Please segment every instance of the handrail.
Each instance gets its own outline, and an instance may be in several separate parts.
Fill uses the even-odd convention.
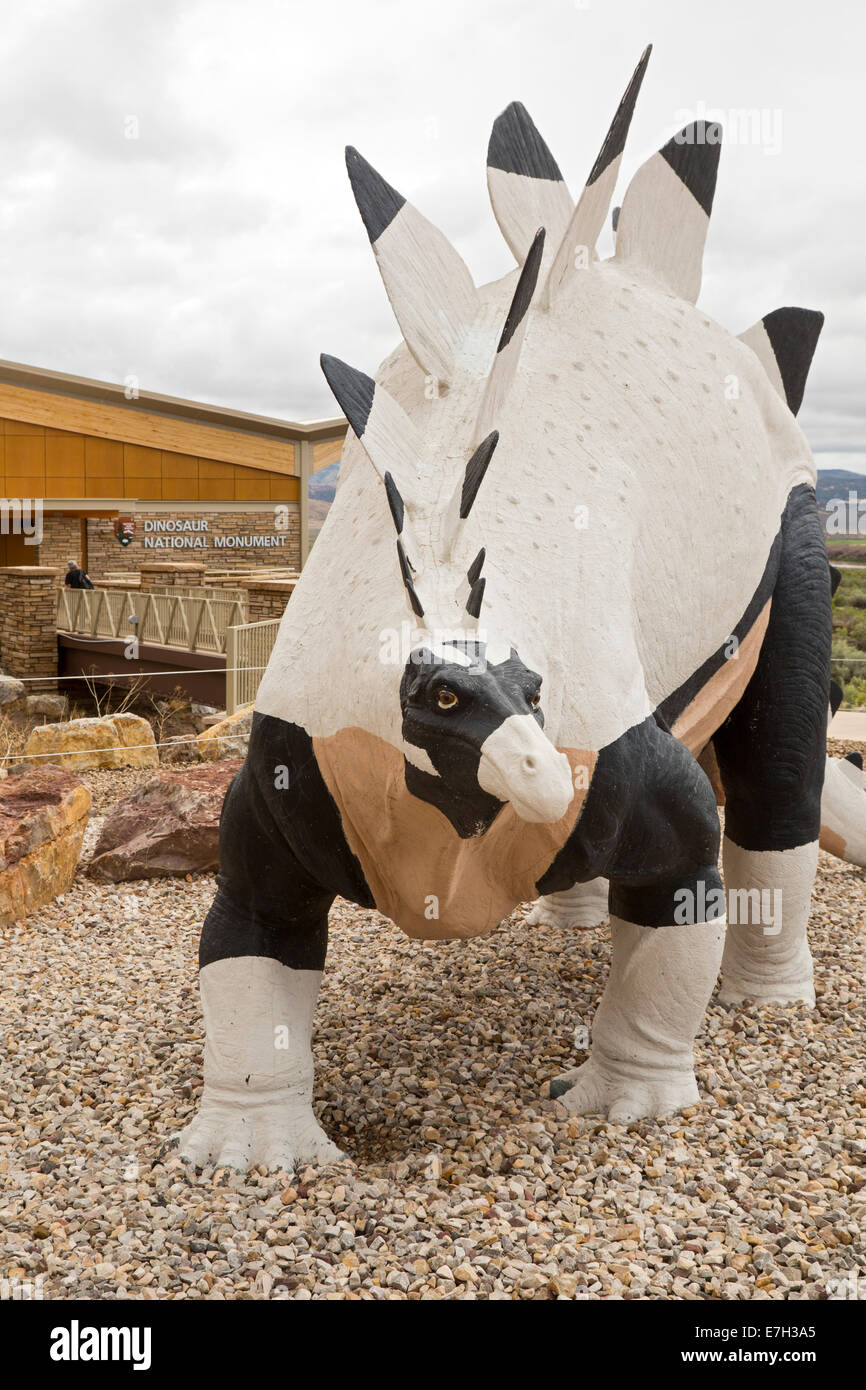
[[[246,603],[234,597],[213,596],[191,597],[181,594],[165,594],[99,590],[77,590],[63,588],[58,595],[57,626],[59,630],[86,635],[95,638],[137,640],[188,650],[223,654],[226,650],[226,633],[230,626],[243,625],[247,616]]]
[[[226,630],[226,715],[234,714],[240,707],[253,702],[278,635],[281,618],[272,618],[257,622],[233,625]]]

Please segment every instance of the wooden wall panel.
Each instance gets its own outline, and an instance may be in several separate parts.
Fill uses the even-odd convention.
[[[294,474],[296,449],[292,441],[150,413],[144,410],[128,409],[91,400],[0,383],[0,412],[6,421],[6,434],[42,433],[44,427],[71,428],[85,435],[227,461],[231,460],[254,467],[265,467],[276,473],[290,475]]]
[[[123,447],[123,469],[124,477],[146,478],[154,480],[162,479],[162,451],[150,447],[133,445],[124,442]]]
[[[5,459],[6,495],[11,496],[29,496],[44,495],[45,473],[45,437],[41,434],[27,436],[7,435],[5,439]]]
[[[7,417],[4,421],[4,431],[5,435],[23,437],[30,436],[44,437],[44,425],[29,422]]]
[[[337,461],[341,458],[345,442],[343,439],[318,442],[313,445],[313,473]]]
[[[143,500],[285,502],[298,500],[299,484],[297,476],[193,454],[157,448],[50,426],[43,426],[0,416],[0,495],[61,497],[70,499],[137,498]],[[316,449],[330,450],[333,446],[328,442]]]

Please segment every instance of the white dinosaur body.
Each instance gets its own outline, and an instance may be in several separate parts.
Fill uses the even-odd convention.
[[[609,879],[614,969],[595,1021],[590,1061],[551,1084],[571,1111],[601,1110],[616,1120],[668,1113],[697,1099],[692,1044],[724,954],[724,998],[815,1001],[806,928],[821,820],[831,639],[830,577],[814,492],[814,462],[795,417],[823,316],[791,307],[769,314],[737,339],[695,307],[719,157],[720,128],[698,121],[675,136],[632,178],[619,215],[615,258],[600,263],[593,250],[608,208],[649,49],[633,76],[577,203],[527,113],[515,103],[496,120],[488,152],[488,181],[496,217],[522,269],[479,290],[449,242],[350,148],[348,174],[404,340],[373,379],[329,356],[321,366],[350,423],[336,498],[290,603],[258,695],[247,761],[227,794],[221,825],[219,889],[204,927],[199,955],[209,1034],[202,1108],[183,1135],[181,1152],[198,1162],[315,1161],[332,1153],[313,1117],[308,1023],[327,948],[328,910],[336,895],[382,911],[411,936],[467,937],[489,931],[519,902],[541,898],[532,920],[591,922]],[[715,764],[725,788],[727,885],[744,903],[785,902],[770,922],[748,919],[726,935],[716,799],[705,768]],[[289,1056],[269,1064],[262,1012],[290,1038]],[[255,1031],[254,1068],[236,1064],[237,1030]]]

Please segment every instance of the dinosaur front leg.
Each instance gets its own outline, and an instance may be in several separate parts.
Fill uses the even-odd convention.
[[[327,951],[328,912],[336,892],[321,887],[334,872],[343,891],[351,893],[353,885],[338,875],[336,811],[321,794],[320,777],[308,742],[280,721],[255,716],[247,761],[229,788],[220,823],[220,886],[203,927],[199,951],[200,982],[206,1033],[203,1095],[198,1113],[179,1138],[180,1155],[199,1166],[212,1162],[245,1170],[257,1163],[280,1169],[342,1157],[318,1125],[312,1110],[313,1064],[310,1033]]]
[[[724,941],[724,919],[681,926],[648,927],[611,917],[612,962],[609,980],[592,1025],[592,1055],[583,1065],[552,1080],[550,1091],[573,1113],[604,1113],[614,1123],[625,1123],[644,1116],[660,1117],[697,1102],[699,1098],[694,1072],[693,1043],[717,979]]]
[[[595,802],[592,788],[574,836],[575,851],[608,873],[613,959],[609,979],[592,1025],[590,1060],[551,1082],[551,1092],[573,1113],[604,1113],[615,1123],[672,1113],[698,1100],[692,1046],[718,975],[724,941],[725,897],[718,871],[719,821],[710,781],[686,749],[650,719],[601,753]],[[609,795],[612,787],[624,787],[628,796],[616,803]],[[613,846],[605,859],[595,847]]]
[[[244,1171],[255,1165],[290,1169],[301,1163],[334,1161],[342,1156],[321,1129],[312,1111],[313,1062],[311,1043],[313,1016],[322,976],[322,968],[296,968],[271,954],[220,955],[220,940],[260,950],[277,945],[245,911],[220,892],[205,924],[200,984],[205,1022],[204,1089],[199,1112],[179,1137],[180,1156],[200,1167],[210,1162]]]
[[[200,1167],[208,1163],[245,1170],[257,1164],[289,1169],[306,1162],[325,1162],[343,1157],[315,1120],[312,1108],[313,1064],[311,1041],[313,1017],[321,980],[324,951],[324,934],[313,927],[312,940],[299,939],[297,920],[271,930],[220,891],[206,921],[202,943],[200,983],[205,1024],[204,1089],[199,1112],[179,1137],[180,1155]]]

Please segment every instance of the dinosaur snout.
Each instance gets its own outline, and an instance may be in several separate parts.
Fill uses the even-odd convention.
[[[569,760],[547,739],[536,720],[530,715],[511,715],[482,743],[477,780],[483,789],[503,801],[511,802],[518,816],[527,821],[550,823],[557,821],[565,814],[575,794]]]

